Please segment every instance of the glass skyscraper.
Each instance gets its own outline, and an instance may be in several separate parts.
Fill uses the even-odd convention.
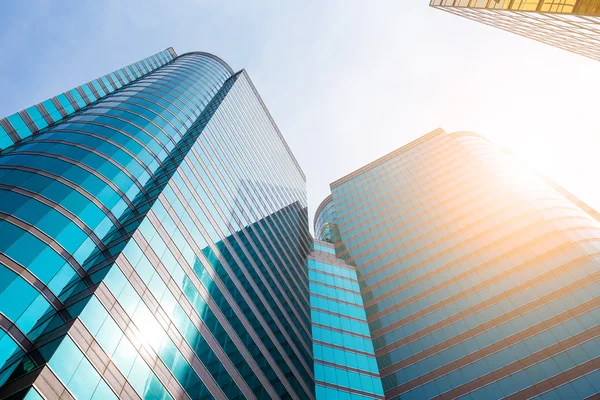
[[[600,60],[600,0],[430,0],[430,6],[489,25],[597,60]]]
[[[491,399],[502,398],[571,399],[584,398],[600,394],[600,226],[597,213],[556,184],[525,167],[516,159],[477,134],[466,132],[448,134],[438,129],[331,184],[331,195],[320,206],[315,217],[315,234],[318,239],[333,243],[337,258],[345,262],[344,273],[356,274],[362,299],[355,298],[364,307],[371,337],[385,395],[389,399]],[[309,274],[315,275],[319,267],[311,267]],[[315,346],[315,364],[321,357]]]
[[[95,399],[314,398],[310,295],[307,277],[307,256],[313,249],[307,221],[305,177],[245,71],[235,73],[225,62],[210,54],[195,52],[177,56],[171,48],[0,120],[0,398],[53,399]]]

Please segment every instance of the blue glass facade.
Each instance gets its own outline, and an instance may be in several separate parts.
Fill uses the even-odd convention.
[[[2,124],[11,141],[4,141],[0,164],[0,397],[101,399],[120,398],[166,399],[231,398],[314,398],[310,308],[306,263],[312,244],[307,225],[305,178],[245,71],[236,72],[215,56],[198,52],[177,56],[170,48],[160,59],[133,64],[146,67],[126,81],[116,72],[120,86],[103,90],[113,73],[92,82],[92,96],[82,87],[89,101],[53,116],[45,127],[36,123],[21,135],[14,118],[7,118],[17,135]],[[35,110],[50,111],[45,102]]]
[[[43,131],[48,127],[66,118],[81,109],[166,64],[174,59],[177,54],[170,48],[80,86],[0,120],[0,153],[9,147]]]
[[[333,183],[331,197],[324,202],[315,218],[315,233],[326,235],[327,227],[335,226],[340,240],[334,240],[337,256],[356,269],[357,277],[386,399],[454,398],[477,399],[504,398],[584,398],[600,393],[596,372],[600,366],[600,225],[596,213],[563,189],[532,171],[479,135],[463,132],[450,134],[436,130]]]
[[[368,327],[355,269],[336,257],[333,245],[320,241],[314,241],[314,251],[309,255],[308,264],[313,341],[314,367],[317,399],[383,399],[383,391]]]

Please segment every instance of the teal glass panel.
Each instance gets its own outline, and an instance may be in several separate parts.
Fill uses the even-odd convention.
[[[314,250],[316,251],[320,251],[335,255],[335,250],[334,248],[323,245],[322,245],[315,243],[314,246]]]
[[[11,139],[2,126],[0,126],[0,149],[3,149],[12,145],[13,143],[12,139]]]
[[[326,382],[363,392],[372,393],[376,395],[383,396],[383,388],[378,377],[362,374],[352,371],[321,364],[315,362],[315,380],[322,382]]]
[[[11,124],[19,136],[21,138],[25,138],[31,136],[32,132],[23,120],[19,114],[14,114],[12,115],[7,117],[8,120]]]
[[[171,397],[152,371],[102,305],[95,296],[92,296],[85,306],[80,315],[81,320],[95,337],[105,351],[111,358],[139,395],[144,399],[170,399]]]
[[[71,104],[66,96],[67,95],[62,94],[55,97],[57,98],[57,99],[67,114],[71,114],[75,112],[75,109]],[[82,107],[81,104],[80,107]],[[78,94],[77,95],[80,97]]]
[[[43,102],[42,103],[42,104],[50,116],[53,121],[58,121],[63,118],[51,100],[47,100]]]
[[[93,93],[88,84],[83,84],[85,85],[80,86],[83,91],[91,102],[93,102],[97,100],[96,96]],[[72,90],[71,93],[73,92]]]
[[[56,374],[76,397],[77,399],[88,400],[92,399],[97,389],[103,395],[105,399],[117,399],[116,395],[109,389],[107,391],[108,386],[88,360],[83,355],[77,346],[69,337],[65,337],[60,344],[50,359],[48,364]]]
[[[107,94],[98,82],[97,80],[93,80],[92,83],[92,84],[100,96],[100,97],[104,97]]]
[[[116,90],[116,87],[114,87],[106,76],[104,76],[100,78],[102,82],[105,86],[109,92]],[[111,77],[112,79],[112,76]]]
[[[32,120],[36,126],[38,130],[40,130],[48,126],[48,124],[35,106],[34,106],[27,108],[25,111],[29,116]]]

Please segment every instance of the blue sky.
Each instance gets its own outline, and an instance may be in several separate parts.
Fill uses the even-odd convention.
[[[502,147],[508,147],[592,205],[600,209],[600,191],[595,183],[599,142],[597,119],[600,63],[428,7],[428,0],[366,1],[362,0],[278,1],[154,1],[67,1],[3,1],[0,17],[0,116],[5,116],[171,46],[179,53],[196,50],[212,52],[227,61],[235,70],[246,68],[308,177],[310,215],[329,192],[328,183],[440,126],[448,131],[469,130],[480,133]]]

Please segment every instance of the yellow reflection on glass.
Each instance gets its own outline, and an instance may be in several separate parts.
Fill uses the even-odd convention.
[[[590,15],[600,15],[600,0],[432,0],[430,4],[434,6],[463,8],[484,9],[542,12],[567,14]]]

